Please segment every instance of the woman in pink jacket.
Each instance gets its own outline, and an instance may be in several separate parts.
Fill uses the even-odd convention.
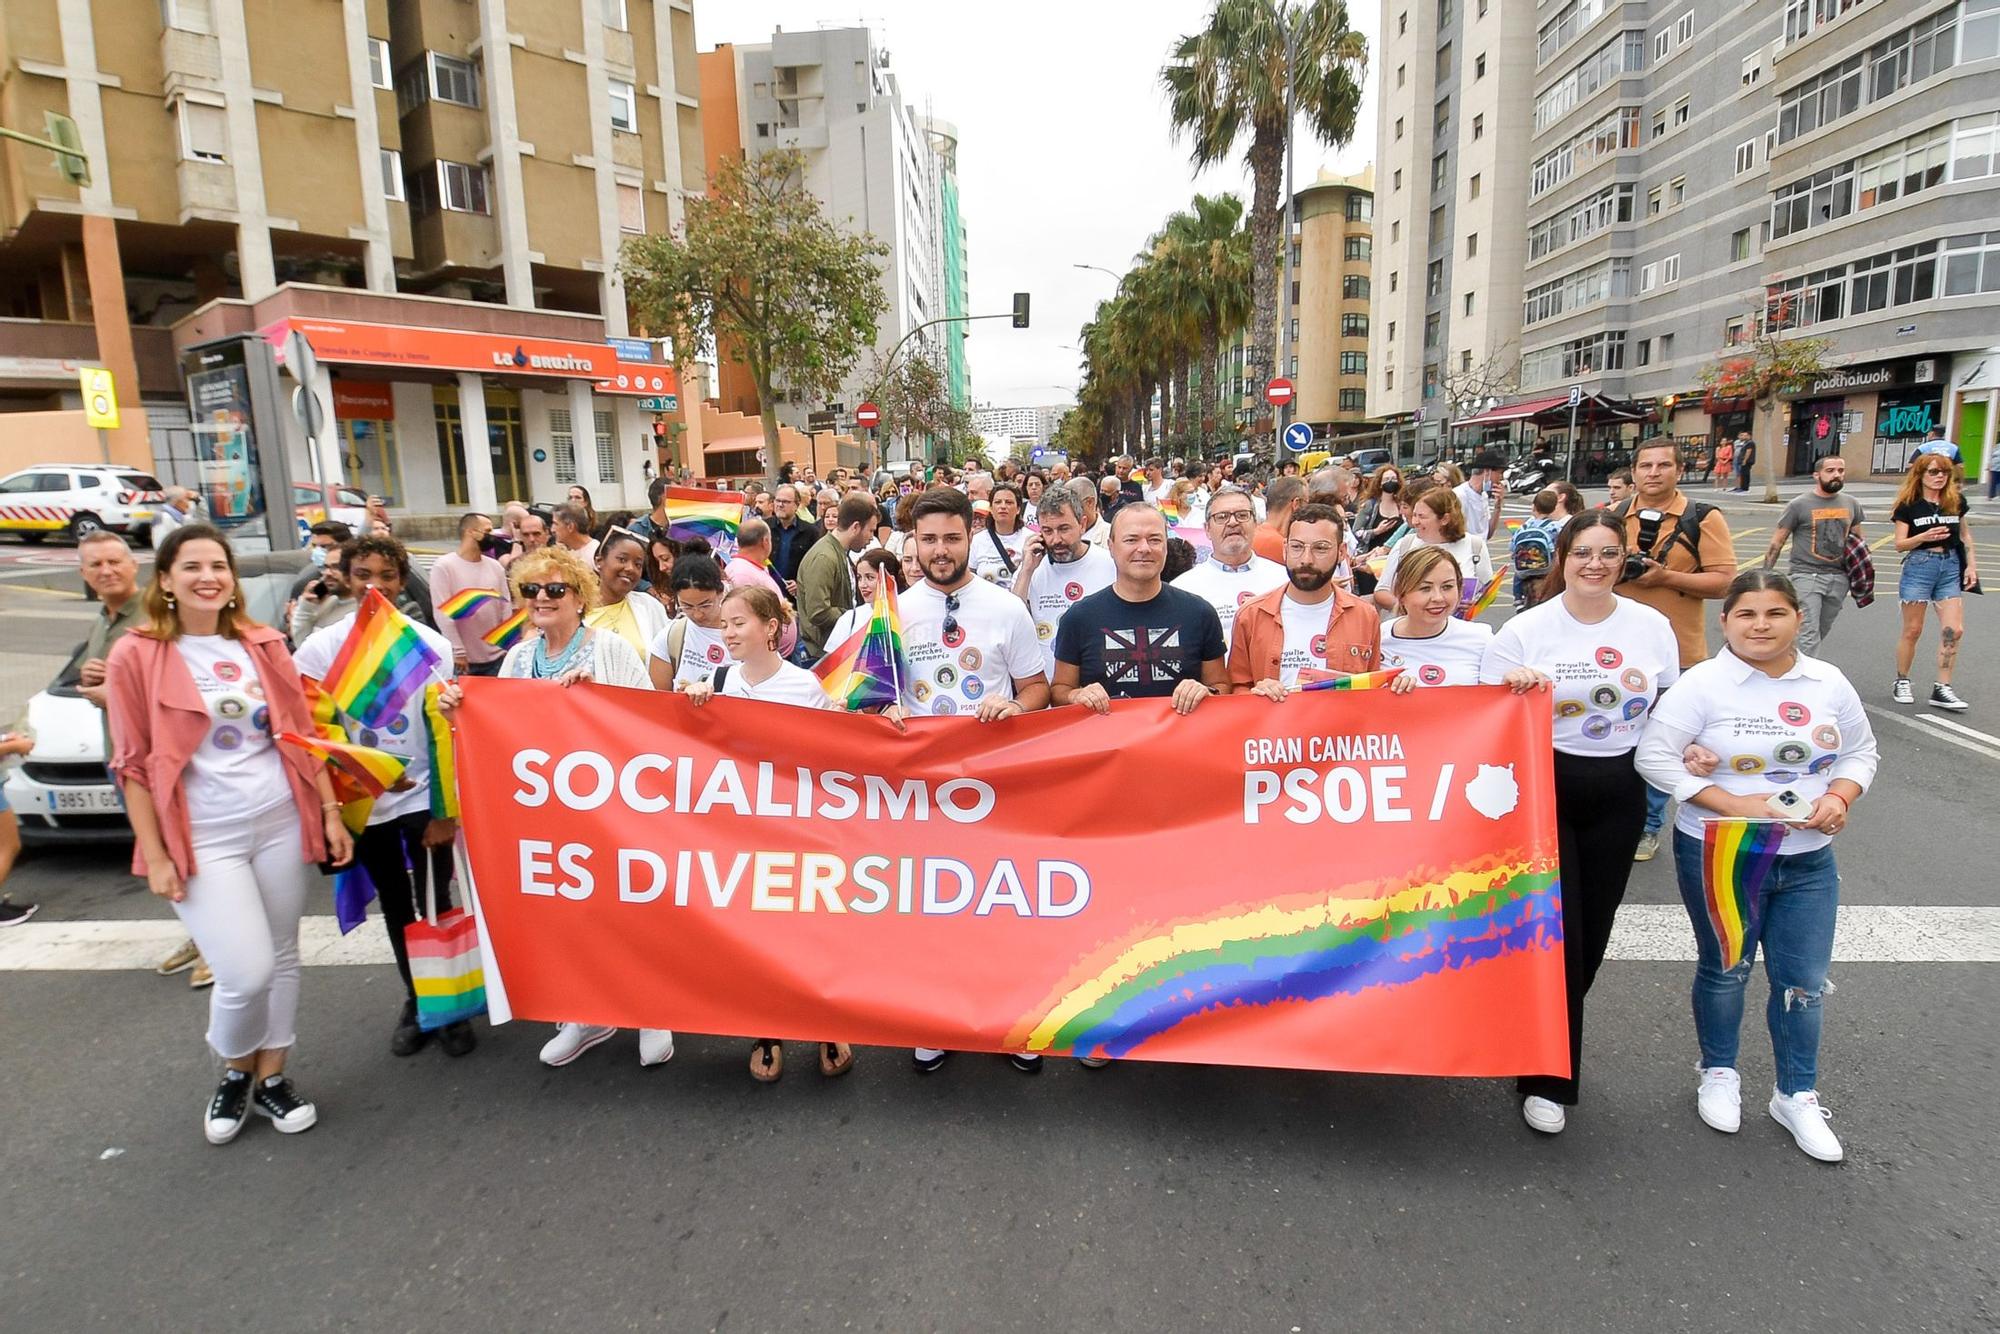
[[[149,623],[121,638],[108,660],[107,681],[114,772],[120,781],[135,838],[134,873],[146,876],[152,893],[170,901],[216,975],[206,1039],[228,1066],[204,1116],[209,1143],[232,1141],[253,1109],[289,1135],[316,1124],[316,1108],[296,1092],[283,1070],[293,1042],[300,977],[298,926],[316,863],[346,864],[353,852],[325,766],[299,749],[275,743],[278,732],[312,734],[311,716],[298,673],[278,631],[252,621],[242,603],[233,555],[222,533],[205,523],[180,527],[161,541],[145,603]]]

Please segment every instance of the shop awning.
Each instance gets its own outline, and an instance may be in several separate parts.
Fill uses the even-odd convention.
[[[1545,427],[1566,426],[1569,416],[1569,397],[1566,393],[1525,399],[1451,422],[1454,428],[1497,425],[1530,419]],[[1650,415],[1647,409],[1633,402],[1615,399],[1594,393],[1584,395],[1576,409],[1578,420],[1593,423],[1606,421],[1645,420]]]
[[[1566,394],[1527,399],[1511,404],[1504,404],[1473,416],[1459,419],[1452,424],[1456,427],[1465,427],[1503,424],[1530,418],[1552,407],[1563,407],[1566,412],[1568,399]]]

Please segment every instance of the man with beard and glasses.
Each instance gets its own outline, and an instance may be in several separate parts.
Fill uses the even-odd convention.
[[[1858,534],[1866,516],[1863,506],[1853,497],[1842,495],[1847,464],[1840,455],[1827,455],[1818,460],[1813,471],[1814,489],[1795,498],[1779,516],[1762,567],[1773,570],[1788,536],[1791,542],[1789,575],[1798,595],[1802,618],[1796,647],[1800,653],[1815,657],[1851,590],[1845,555],[1850,538]]]
[[[1292,514],[1286,532],[1286,584],[1243,605],[1234,624],[1229,659],[1230,680],[1236,689],[1251,689],[1269,699],[1281,700],[1296,687],[1305,668],[1326,669],[1343,675],[1375,671],[1380,657],[1380,619],[1371,603],[1338,587],[1333,580],[1345,550],[1338,512],[1324,505],[1301,505]]]
[[[1049,696],[1043,653],[1026,605],[1010,592],[974,576],[971,569],[972,502],[965,494],[945,486],[923,491],[913,506],[911,539],[924,578],[899,599],[910,676],[904,683],[902,703],[883,712],[898,723],[909,717],[971,715],[985,724],[1048,706]],[[936,1071],[949,1054],[942,1049],[916,1048],[913,1064],[921,1074]],[[1022,1073],[1038,1073],[1041,1057],[1018,1052],[1009,1058]]]
[[[1251,545],[1256,516],[1250,494],[1241,488],[1225,484],[1211,499],[1203,521],[1211,546],[1209,557],[1172,582],[1172,586],[1191,592],[1207,601],[1217,612],[1226,641],[1231,635],[1239,609],[1251,600],[1286,583],[1285,565],[1256,555]]]
[[[1117,571],[1105,549],[1085,538],[1084,507],[1073,490],[1063,485],[1046,488],[1039,510],[1040,532],[1029,536],[1023,548],[1021,566],[1012,583],[1013,592],[1025,602],[1033,620],[1035,634],[1043,647],[1045,674],[1052,679],[1055,673],[1054,643],[1064,615],[1082,599],[1110,585]]]

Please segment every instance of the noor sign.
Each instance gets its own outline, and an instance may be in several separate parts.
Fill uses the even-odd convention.
[[[882,719],[718,698],[699,710],[679,695],[474,678],[457,722],[458,772],[493,1016],[871,1044],[1452,1075],[1568,1072],[1547,698],[1469,687],[1440,710],[1437,693],[1218,698],[1182,719],[1163,700],[1118,703],[1107,718],[1067,708],[984,725],[968,719],[914,719],[904,735]]]

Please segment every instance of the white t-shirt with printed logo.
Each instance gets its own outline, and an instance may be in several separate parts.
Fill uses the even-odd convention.
[[[1245,565],[1238,567],[1229,566],[1210,556],[1172,582],[1173,586],[1200,596],[1216,610],[1221,623],[1225,642],[1230,641],[1237,612],[1245,603],[1286,583],[1288,578],[1285,567],[1277,562],[1253,555]]]
[[[1279,602],[1284,635],[1284,644],[1279,664],[1279,680],[1286,688],[1296,685],[1303,669],[1310,667],[1324,670],[1327,631],[1334,604],[1331,599],[1315,604],[1298,603],[1289,593]]]
[[[685,622],[686,627],[678,661],[673,662],[673,682],[676,687],[698,680],[706,680],[714,669],[730,660],[719,631],[704,628],[685,618],[681,618],[656,634],[650,646],[650,658],[669,663],[675,625]]]
[[[1026,605],[1010,592],[975,578],[955,592],[956,611],[947,612],[947,597],[926,580],[902,596],[899,603],[911,676],[904,689],[904,705],[914,716],[946,716],[972,714],[989,695],[1012,700],[1014,680],[1045,672],[1045,653]],[[948,636],[944,627],[948,614],[955,627]]]
[[[208,731],[185,772],[186,793],[192,824],[236,822],[293,800],[272,732],[263,687],[246,647],[239,641],[221,636],[182,634],[175,642],[211,717]]]
[[[1483,659],[1480,682],[1500,685],[1509,669],[1528,666],[1553,678],[1555,749],[1576,755],[1617,756],[1635,748],[1657,693],[1679,677],[1679,646],[1668,618],[1645,605],[1617,595],[1612,614],[1597,624],[1583,624],[1571,615],[1560,596],[1513,617],[1498,630]]]
[[[406,703],[404,709],[381,728],[369,728],[354,719],[345,720],[350,741],[405,759],[407,764],[402,776],[412,783],[406,790],[385,792],[371,807],[367,824],[376,825],[398,817],[431,808],[429,731],[423,715],[424,695],[420,690]],[[322,681],[352,629],[352,615],[334,625],[320,628],[303,642],[295,655],[295,662],[302,674]],[[439,655],[444,675],[452,674],[451,645],[444,635],[421,625],[414,626],[420,638]]]
[[[1483,658],[1494,637],[1493,627],[1455,618],[1448,620],[1440,634],[1421,638],[1405,638],[1395,633],[1395,626],[1403,619],[1398,617],[1382,626],[1380,664],[1383,669],[1402,669],[1424,687],[1479,685]]]
[[[828,695],[818,679],[813,673],[790,663],[781,662],[777,671],[763,682],[750,684],[740,662],[730,664],[719,693],[730,697],[819,709],[839,710],[841,706]]]
[[[1078,559],[1065,563],[1056,563],[1045,558],[1030,575],[1027,593],[1027,605],[1032,617],[1034,630],[1043,652],[1044,674],[1053,680],[1055,636],[1063,615],[1082,598],[1111,585],[1116,577],[1116,567],[1103,547],[1092,544]]]
[[[1001,535],[989,527],[972,533],[970,537],[970,563],[976,576],[999,585],[1010,586],[1022,560],[1022,553],[1030,532],[1024,522],[1010,535]],[[1007,559],[1003,559],[1001,553],[1004,547]],[[1011,559],[1012,568],[1007,567]]]

